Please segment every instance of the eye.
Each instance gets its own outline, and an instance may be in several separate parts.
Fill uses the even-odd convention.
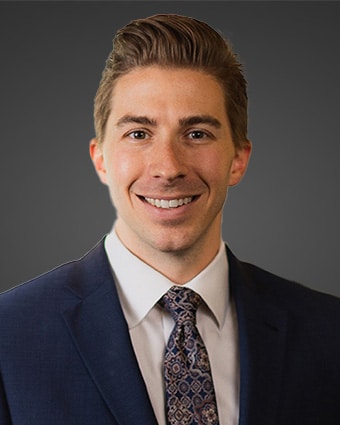
[[[190,139],[199,141],[203,139],[205,139],[211,137],[210,134],[205,131],[201,130],[193,130],[187,133],[187,137]]]
[[[129,133],[128,132],[128,137],[129,137],[136,140],[143,140],[147,138],[148,136],[148,134],[143,130],[135,130]]]
[[[191,137],[193,139],[200,139],[205,137],[206,135],[207,134],[203,132],[198,130],[196,130],[189,133],[189,137]]]

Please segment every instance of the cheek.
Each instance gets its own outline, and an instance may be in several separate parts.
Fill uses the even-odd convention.
[[[226,152],[221,152],[217,151],[216,153],[208,155],[204,155],[204,159],[200,158],[200,168],[202,177],[208,182],[210,186],[214,187],[218,190],[222,189],[228,185],[229,178],[231,166],[231,160]]]
[[[106,157],[106,166],[108,177],[108,182],[111,192],[121,192],[126,190],[133,182],[137,177],[139,172],[141,161],[130,154],[122,151],[112,150]]]

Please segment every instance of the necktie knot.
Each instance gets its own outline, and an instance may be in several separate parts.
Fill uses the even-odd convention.
[[[199,306],[203,302],[200,295],[188,288],[173,286],[161,299],[160,303],[171,315],[177,325],[181,325],[189,322],[195,325],[196,321],[196,312]]]

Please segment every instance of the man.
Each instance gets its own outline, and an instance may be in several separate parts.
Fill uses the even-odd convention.
[[[247,136],[247,103],[246,86],[241,67],[226,41],[206,24],[189,18],[171,15],[159,15],[130,23],[117,33],[95,100],[96,139],[90,142],[90,154],[99,178],[108,186],[117,214],[114,230],[81,260],[69,263],[2,295],[0,301],[0,353],[1,387],[0,423],[6,425],[70,424],[75,425],[230,424],[255,425],[340,424],[340,344],[339,337],[340,303],[338,299],[317,293],[237,260],[221,239],[222,211],[228,187],[238,183],[246,171],[251,149]],[[197,313],[185,309],[185,323],[177,321],[183,304],[193,305],[196,299]]]

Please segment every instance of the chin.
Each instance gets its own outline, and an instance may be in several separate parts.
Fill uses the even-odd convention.
[[[155,249],[163,253],[182,254],[193,249],[197,244],[196,238],[192,235],[176,235],[173,231],[170,235],[168,234],[157,238],[152,241],[151,244]]]

